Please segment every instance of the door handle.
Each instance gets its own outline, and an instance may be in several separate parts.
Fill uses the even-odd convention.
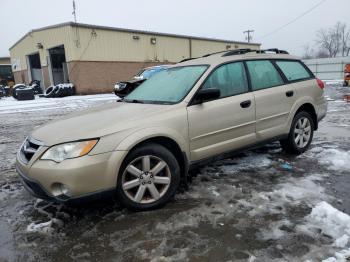
[[[248,100],[241,102],[240,105],[242,108],[246,108],[250,107],[251,103],[251,100]]]
[[[287,97],[292,97],[294,95],[294,91],[287,91],[286,94]]]

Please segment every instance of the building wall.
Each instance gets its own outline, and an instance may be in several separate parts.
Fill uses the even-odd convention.
[[[34,53],[39,53],[42,69],[43,83],[46,88],[51,84],[49,76],[48,59],[48,49],[58,46],[64,45],[66,60],[68,64],[68,73],[70,81],[75,85],[79,93],[85,93],[110,92],[114,83],[118,81],[129,79],[143,67],[159,64],[175,63],[190,57],[196,57],[213,52],[226,50],[228,45],[232,49],[249,47],[253,49],[259,49],[259,45],[249,45],[228,41],[204,40],[188,37],[180,37],[141,32],[116,31],[111,29],[91,27],[86,25],[77,27],[71,24],[67,24],[60,26],[35,30],[27,34],[10,49],[11,59],[16,83],[28,82],[27,61],[27,56]],[[37,43],[41,43],[44,47],[38,50]],[[156,38],[156,44],[151,43],[152,38]]]
[[[47,66],[47,58],[48,54],[47,49],[61,45],[65,45],[66,54],[69,58],[73,55],[71,53],[73,49],[71,47],[74,43],[73,35],[72,37],[70,25],[62,27],[46,29],[39,31],[35,31],[28,34],[10,50],[11,60],[12,64],[19,62],[18,67],[12,69],[15,71],[27,70],[27,65],[26,56],[35,53],[39,53],[40,57],[41,66]],[[43,49],[38,49],[37,43],[41,43],[43,45]]]
[[[176,62],[188,57],[189,57],[189,53],[188,40],[179,38],[141,34],[134,34],[126,32],[120,32],[107,30],[103,30],[83,28],[79,28],[78,34],[80,39],[81,44],[80,48],[75,48],[72,52],[73,56],[68,56],[67,61],[119,61],[142,62],[152,61],[171,62]],[[151,44],[151,38],[156,38],[156,45]],[[72,27],[72,32],[77,35],[76,29]],[[133,39],[133,35],[140,38],[137,40]]]
[[[43,66],[42,69],[43,80],[43,84],[45,88],[49,87],[51,85],[50,80],[49,74],[49,70],[48,66]]]
[[[259,49],[258,45],[253,46],[251,45],[232,42],[220,42],[203,40],[193,39],[192,41],[191,39],[192,45],[192,57],[199,57],[210,53],[222,51],[226,50],[228,45],[230,48],[228,49],[238,49],[242,48]]]
[[[22,83],[26,83],[28,84],[29,82],[27,70],[23,70],[14,72],[13,71],[15,83],[18,84]]]
[[[11,64],[10,57],[0,57],[0,65],[7,65]]]
[[[157,65],[161,63],[149,62],[107,62],[85,61],[79,61],[77,62],[69,62],[68,66],[70,73],[70,81],[75,84],[77,94],[85,94],[106,93],[113,92],[113,88],[114,84],[118,81],[127,80],[133,76],[142,68]]]
[[[72,27],[72,35],[80,39],[81,45],[79,49],[72,46],[74,50],[70,52],[74,56],[66,58],[69,61],[129,61],[136,62],[147,61],[168,62],[175,63],[180,61],[185,58],[201,56],[213,52],[226,50],[229,44],[230,49],[244,48],[259,49],[259,45],[245,44],[238,43],[231,41],[223,41],[203,40],[171,36],[166,36],[147,34],[116,31],[101,29],[80,28]],[[151,44],[151,38],[156,38],[156,44]],[[134,35],[140,39],[133,39]]]

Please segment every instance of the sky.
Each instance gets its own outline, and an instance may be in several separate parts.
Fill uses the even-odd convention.
[[[305,47],[308,43],[312,48],[315,44],[316,33],[319,29],[333,26],[337,21],[346,22],[350,26],[349,0],[326,0],[315,9],[288,26],[276,31],[280,27],[292,21],[322,1],[320,0],[207,0],[149,0],[145,1],[139,0],[76,0],[77,22],[107,26],[197,36],[216,38],[240,41],[246,41],[243,32],[248,29],[254,30],[253,37],[253,42],[262,43],[262,48],[270,48],[274,47],[286,50],[292,54],[302,56]],[[72,8],[72,0],[0,0],[1,19],[0,34],[0,56],[9,56],[9,47],[30,30],[63,22],[73,21]]]

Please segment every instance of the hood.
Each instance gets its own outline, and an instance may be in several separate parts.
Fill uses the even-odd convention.
[[[59,120],[53,121],[34,130],[31,135],[33,138],[43,142],[46,146],[50,146],[61,143],[84,139],[95,138],[100,137],[135,127],[141,126],[156,115],[158,116],[168,111],[173,106],[169,105],[147,104],[117,102],[113,102],[105,105],[92,108],[76,113],[70,114]]]

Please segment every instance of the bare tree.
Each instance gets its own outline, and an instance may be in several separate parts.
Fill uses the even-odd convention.
[[[328,52],[323,49],[319,49],[315,54],[314,57],[317,58],[328,58],[329,56]]]
[[[341,52],[343,57],[345,56],[349,56],[350,50],[350,29],[348,29],[346,24],[344,23],[340,25],[341,43]]]
[[[304,52],[302,56],[303,59],[310,59],[314,58],[314,51],[310,46],[309,44],[306,45],[302,48],[304,48]]]
[[[336,57],[341,47],[341,24],[339,21],[335,26],[328,29],[322,29],[318,31],[317,36],[316,43],[322,48],[326,50],[327,50],[329,57]]]

